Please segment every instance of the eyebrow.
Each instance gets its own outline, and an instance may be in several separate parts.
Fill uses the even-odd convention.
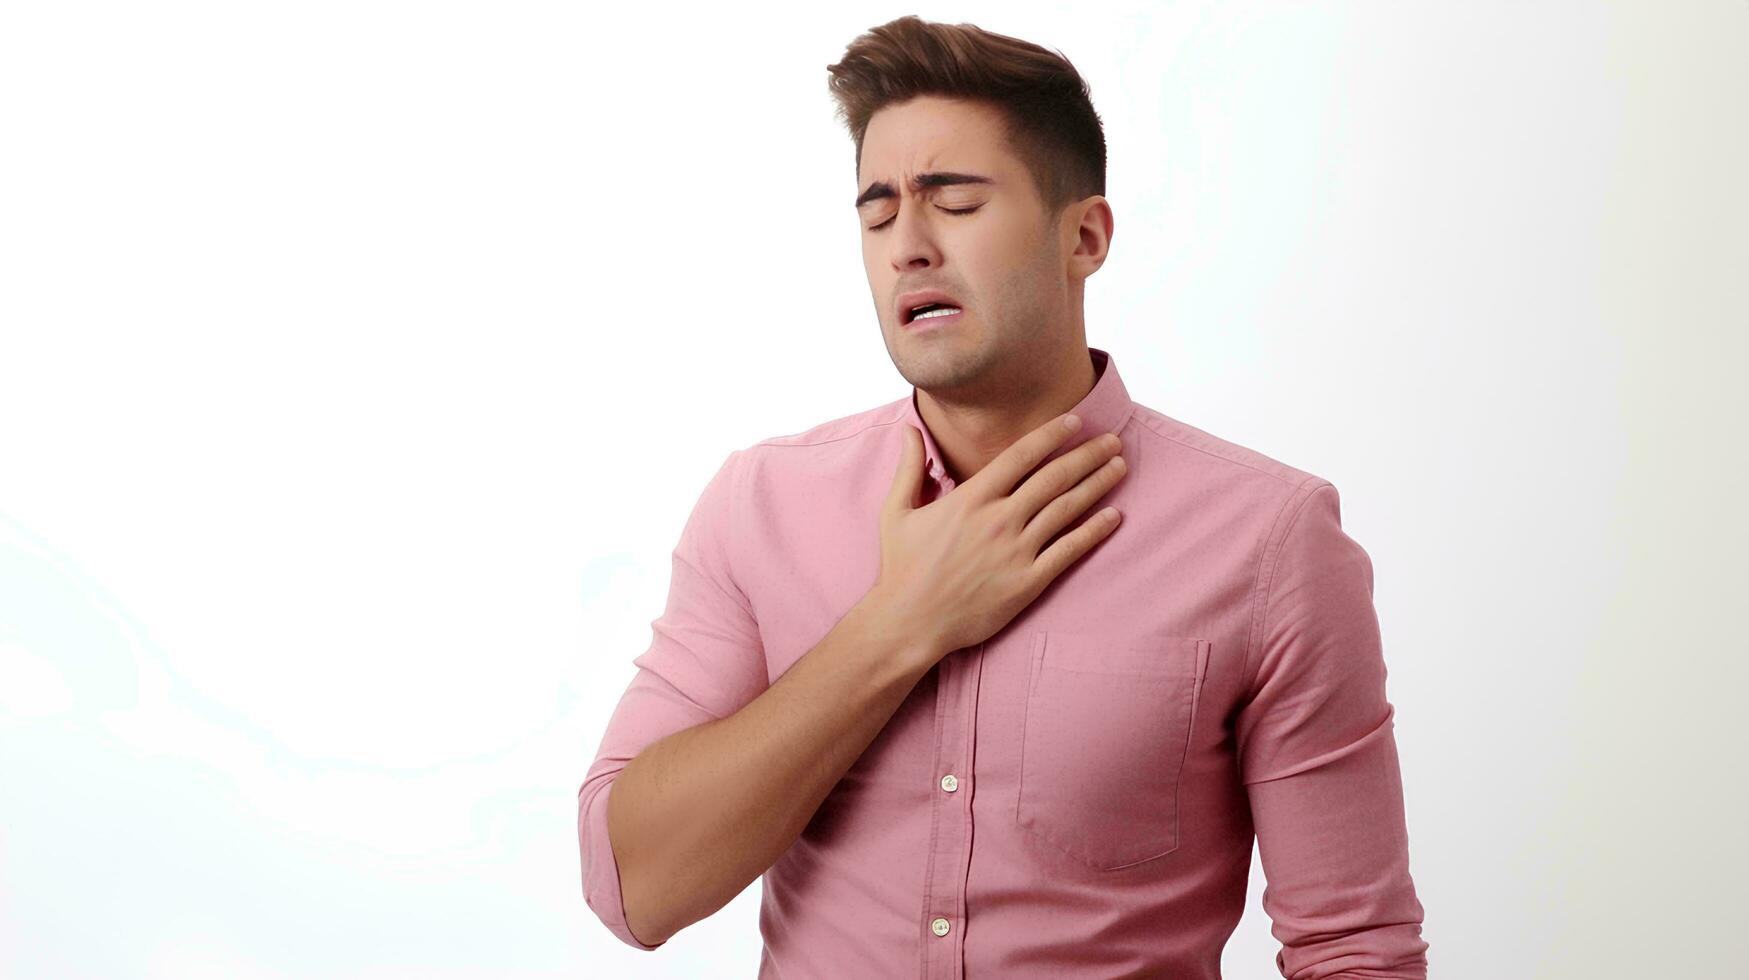
[[[937,187],[964,184],[995,184],[994,179],[986,176],[955,172],[929,172],[915,175],[911,181],[911,187],[915,192],[927,187]],[[884,181],[877,181],[864,190],[856,199],[855,207],[860,210],[865,204],[878,199],[894,197],[896,193],[891,183]]]

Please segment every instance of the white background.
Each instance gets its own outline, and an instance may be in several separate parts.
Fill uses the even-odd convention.
[[[859,252],[851,142],[831,114],[824,69],[859,31],[905,13],[977,24],[1061,49],[1088,77],[1109,141],[1114,252],[1088,288],[1088,343],[1111,351],[1140,403],[1333,480],[1347,529],[1373,557],[1418,889],[1434,978],[1718,976],[1740,968],[1744,872],[1745,365],[1749,365],[1749,3],[995,4],[800,7],[353,2],[11,4],[0,15],[0,973],[15,977],[753,977],[759,960],[758,884],[651,955],[620,944],[582,903],[575,794],[666,593],[669,556],[689,507],[727,451],[909,394],[884,350]],[[1249,910],[1224,954],[1228,978],[1276,977],[1255,861]]]

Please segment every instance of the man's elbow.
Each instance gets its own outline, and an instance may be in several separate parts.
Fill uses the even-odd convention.
[[[666,942],[677,930],[665,918],[659,901],[660,895],[647,894],[641,877],[621,865],[622,899],[626,928],[640,942],[647,946],[658,946]]]
[[[643,884],[646,877],[623,865],[612,835],[607,817],[611,804],[614,776],[608,775],[593,788],[586,784],[579,798],[579,839],[582,851],[583,888],[586,904],[615,936],[634,948],[652,950],[666,942],[673,931],[654,913]]]

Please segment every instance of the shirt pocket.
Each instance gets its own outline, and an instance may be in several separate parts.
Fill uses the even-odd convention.
[[[1201,684],[1207,670],[1211,643],[1202,638],[1091,632],[1044,631],[1033,635],[1015,819],[1022,829],[1096,870],[1114,870],[1167,855],[1179,848],[1179,788]]]

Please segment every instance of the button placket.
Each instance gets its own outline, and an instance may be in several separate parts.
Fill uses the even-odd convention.
[[[963,976],[963,931],[954,929],[954,922],[964,923],[966,870],[971,839],[970,793],[959,793],[960,773],[970,773],[967,737],[971,677],[975,672],[975,657],[982,647],[975,651],[956,651],[939,661],[933,771],[943,774],[937,782],[942,791],[932,795],[932,843],[926,871],[925,922],[929,931],[923,957],[923,977],[957,980]]]
[[[963,710],[961,715],[963,770],[974,779],[967,787],[968,791],[958,795],[965,823],[965,841],[960,853],[956,879],[956,914],[963,924],[967,918],[967,890],[969,886],[970,859],[976,831],[973,819],[973,800],[977,787],[975,775],[978,708],[985,643],[981,642],[965,664],[961,673],[963,694],[961,703]],[[957,974],[963,976],[964,954],[964,929],[959,934],[955,964]]]

